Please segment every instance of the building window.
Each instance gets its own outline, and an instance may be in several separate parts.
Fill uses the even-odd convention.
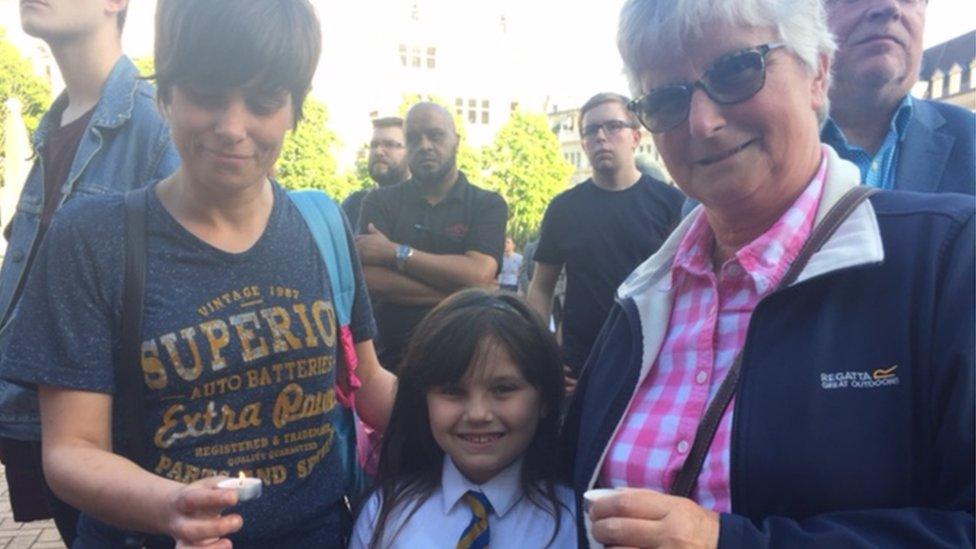
[[[436,68],[436,47],[427,47],[426,52],[426,69],[432,69]]]
[[[938,99],[942,97],[943,93],[944,81],[944,76],[942,72],[937,70],[934,74],[931,81],[931,99]]]
[[[519,104],[517,101],[514,101],[510,103],[510,112],[515,112],[517,109],[518,111]]]
[[[407,53],[408,49],[406,44],[399,44],[398,48],[401,66],[406,67],[408,60]]]
[[[490,101],[486,99],[480,100],[472,98],[465,99],[463,98],[455,98],[455,113],[467,120],[468,124],[479,124],[486,125],[490,123]]]
[[[961,89],[962,67],[956,64],[950,68],[948,86],[947,96],[951,96],[959,93]]]
[[[411,46],[411,66],[415,68],[421,67],[421,55],[420,51],[421,51],[419,46]]]

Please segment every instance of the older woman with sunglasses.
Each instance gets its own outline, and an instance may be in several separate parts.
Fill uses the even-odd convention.
[[[617,547],[927,547],[972,546],[974,526],[974,203],[971,197],[884,192],[866,197],[856,167],[819,142],[818,131],[826,111],[830,62],[834,47],[820,0],[628,0],[621,14],[619,45],[636,98],[630,106],[649,130],[672,176],[683,192],[701,203],[654,256],[638,268],[618,290],[617,302],[583,371],[565,426],[567,451],[574,456],[572,477],[580,502],[580,540]],[[846,9],[862,10],[874,0],[859,0]]]

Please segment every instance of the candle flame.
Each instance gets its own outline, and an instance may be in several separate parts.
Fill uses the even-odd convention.
[[[245,473],[242,471],[240,471],[239,474],[239,480],[243,481],[246,477]]]

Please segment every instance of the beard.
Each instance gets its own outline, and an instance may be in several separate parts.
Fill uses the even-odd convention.
[[[456,168],[457,156],[457,146],[455,146],[446,157],[447,159],[435,167],[430,169],[423,167],[424,161],[416,162],[410,166],[410,168],[413,179],[423,184],[438,184],[442,182],[447,175]]]
[[[381,187],[385,187],[399,183],[407,179],[407,170],[405,162],[399,165],[390,165],[384,163],[386,170],[377,170],[375,164],[369,167],[368,172],[371,178]]]

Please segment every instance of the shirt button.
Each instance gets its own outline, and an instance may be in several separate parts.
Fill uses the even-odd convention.
[[[706,382],[708,376],[707,372],[703,371],[699,371],[697,375],[696,376],[696,381],[698,384],[702,384]]]
[[[728,267],[727,271],[729,275],[736,276],[742,274],[742,269],[739,265],[735,264],[733,264]]]
[[[678,442],[677,446],[677,450],[679,454],[685,454],[688,452],[689,448],[689,444],[686,440],[682,440]]]
[[[18,263],[24,260],[24,252],[20,250],[15,250],[10,254],[10,258],[13,262]]]

